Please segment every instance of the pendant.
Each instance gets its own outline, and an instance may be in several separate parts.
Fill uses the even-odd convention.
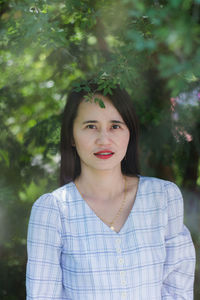
[[[110,226],[110,229],[114,231],[115,230],[114,226]]]

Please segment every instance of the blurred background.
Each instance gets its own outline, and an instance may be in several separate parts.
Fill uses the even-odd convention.
[[[139,1],[133,0],[56,0],[52,1],[42,0],[0,0],[0,179],[0,300],[25,300],[26,237],[28,220],[33,202],[42,194],[51,191],[59,186],[58,175],[60,158],[59,151],[59,135],[61,114],[70,88],[76,81],[108,75],[112,82],[119,83],[126,88],[132,97],[140,122],[140,158],[142,175],[154,176],[173,181],[179,185],[184,196],[185,212],[185,222],[192,234],[197,256],[195,288],[195,300],[200,300],[200,141],[200,0]]]

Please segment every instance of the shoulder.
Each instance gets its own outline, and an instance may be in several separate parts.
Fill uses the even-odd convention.
[[[166,212],[169,218],[175,218],[178,216],[182,217],[183,215],[183,200],[181,192],[178,186],[174,183],[170,181],[161,179],[160,178],[140,176],[140,196],[148,207],[160,207],[164,213],[165,212]]]
[[[34,208],[35,207],[48,208],[55,209],[61,205],[65,203],[69,200],[74,198],[75,194],[75,185],[72,183],[74,182],[71,182],[67,184],[61,187],[60,187],[49,193],[46,193],[42,195],[34,202],[33,207]]]
[[[34,203],[31,210],[30,223],[36,223],[41,224],[39,223],[45,224],[47,223],[52,225],[53,226],[58,223],[61,217],[62,213],[66,211],[69,207],[68,202],[70,202],[70,199],[74,199],[74,185],[73,183],[69,183],[49,193],[44,194],[37,199]]]
[[[152,198],[156,199],[156,198],[164,204],[165,202],[165,206],[168,207],[176,206],[178,209],[182,210],[183,208],[183,201],[182,194],[178,186],[173,182],[167,180],[159,179],[161,178],[149,177],[141,176],[140,179],[140,184],[141,192],[143,195],[147,195],[151,197]]]
[[[128,187],[131,189],[136,186],[145,194],[149,194],[159,192],[157,193],[165,192],[168,190],[179,190],[179,189],[175,183],[162,179],[154,177],[150,177],[144,176],[139,175],[138,177],[126,177],[128,178],[127,183],[128,183]]]
[[[180,191],[178,186],[173,182],[166,180],[154,177],[141,176],[139,177],[141,182],[141,183],[143,186],[143,188],[145,188],[151,191],[157,191],[166,192],[170,190],[173,191],[178,192]]]

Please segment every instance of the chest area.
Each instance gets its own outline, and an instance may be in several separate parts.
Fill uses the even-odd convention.
[[[84,202],[86,211],[90,212],[97,220],[104,223],[104,225],[110,228],[115,232],[118,233],[123,227],[128,220],[130,214],[133,209],[135,200],[136,198],[137,188],[136,186],[130,190],[123,193],[117,197],[114,197],[114,199],[107,199],[102,201],[102,199],[88,198],[86,197],[82,198],[83,202]]]
[[[122,200],[111,203],[107,203],[99,204],[88,202],[85,203],[87,207],[88,211],[92,214],[95,220],[95,217],[97,222],[103,223],[102,225],[109,228],[118,234],[128,220],[129,216],[131,213],[134,203],[134,198],[129,198],[131,199],[126,199],[127,201]],[[88,200],[83,200],[86,201]]]
[[[63,223],[63,244],[62,255],[63,263],[66,269],[74,269],[74,272],[78,271],[92,272],[96,270],[104,272],[108,269],[113,270],[124,268],[128,269],[133,268],[138,268],[142,265],[147,267],[155,263],[162,264],[165,259],[165,244],[164,240],[165,224],[165,217],[162,210],[151,210],[148,214],[142,210],[137,210],[129,215],[127,224],[119,233],[113,232],[106,224],[87,208],[83,205],[82,210],[82,214],[78,214],[77,210],[71,210],[70,214],[62,219]]]

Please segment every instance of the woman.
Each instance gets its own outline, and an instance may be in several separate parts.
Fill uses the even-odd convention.
[[[73,91],[69,96],[64,112],[61,134],[61,187],[51,193],[41,196],[35,203],[32,209],[29,225],[28,238],[27,291],[27,300],[64,299],[80,300],[125,299],[136,300],[183,299],[188,300],[193,299],[193,288],[195,257],[194,249],[189,231],[183,224],[183,202],[181,194],[177,186],[171,182],[139,175],[137,150],[138,140],[138,126],[131,99],[127,93],[118,86],[112,89],[112,94],[104,96],[104,90],[98,90],[97,84],[90,84],[90,93],[82,89],[78,91]],[[93,94],[91,101],[87,101],[83,98],[92,92]],[[98,101],[103,101],[105,108],[100,107]]]

